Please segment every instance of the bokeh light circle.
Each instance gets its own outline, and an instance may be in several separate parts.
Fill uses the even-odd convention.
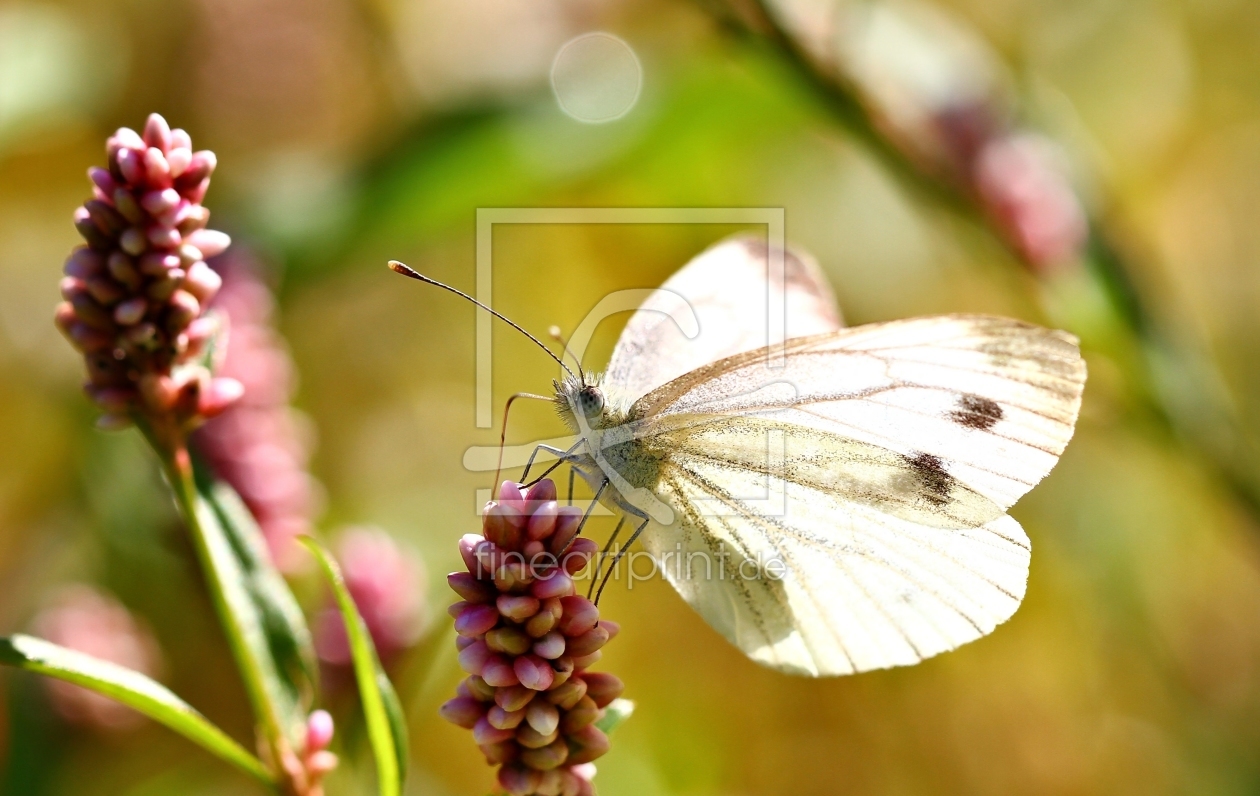
[[[552,64],[551,83],[557,102],[564,113],[579,121],[594,124],[609,122],[625,116],[636,104],[642,87],[643,73],[639,59],[628,43],[616,36],[602,32],[591,32],[572,38],[560,48]]]

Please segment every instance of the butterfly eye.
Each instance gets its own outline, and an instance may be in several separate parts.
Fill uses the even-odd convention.
[[[604,405],[604,399],[602,393],[597,389],[593,387],[586,387],[579,394],[579,402],[581,410],[586,417],[591,418],[597,417],[603,411]]]

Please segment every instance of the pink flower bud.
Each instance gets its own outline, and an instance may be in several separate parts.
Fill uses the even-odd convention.
[[[576,595],[560,598],[564,613],[559,622],[559,630],[567,636],[573,637],[580,636],[595,627],[599,618],[598,608],[586,598]]]
[[[213,230],[199,229],[189,235],[189,243],[194,246],[207,258],[216,256],[226,250],[232,241],[226,233]]]
[[[475,575],[482,571],[475,554],[476,544],[483,540],[478,534],[466,534],[459,540],[458,547],[462,559],[469,573]]]
[[[586,726],[596,721],[601,712],[589,695],[580,699],[573,707],[566,711],[563,719],[560,723],[560,731],[567,735],[571,735]]]
[[[516,622],[523,622],[536,613],[540,606],[540,601],[535,597],[527,595],[521,595],[501,594],[496,601],[496,606],[501,614]]]
[[[555,528],[557,517],[559,513],[559,506],[554,499],[537,504],[529,518],[527,526],[527,537],[532,540],[541,540],[551,535]],[[551,483],[549,480],[541,483]]]
[[[135,297],[119,304],[114,310],[113,317],[118,324],[125,326],[131,326],[142,320],[148,308],[146,300],[142,297]]]
[[[488,603],[493,602],[497,594],[492,585],[478,580],[467,572],[452,572],[447,577],[448,583],[452,589],[464,599],[471,603]]]
[[[146,178],[151,185],[166,187],[171,184],[171,178],[169,166],[164,154],[161,150],[155,147],[150,147],[143,154],[143,164]]]
[[[144,182],[146,175],[145,167],[139,153],[141,149],[122,148],[117,153],[116,160],[120,174],[127,183],[134,185]]]
[[[137,228],[133,227],[124,231],[119,238],[119,244],[123,251],[133,256],[137,256],[143,253],[148,247],[148,240],[144,232]]]
[[[566,644],[565,637],[559,632],[553,631],[548,633],[534,643],[532,648],[534,653],[545,659],[552,660],[558,658],[566,652]]]
[[[174,147],[167,153],[167,157],[170,173],[172,178],[176,179],[186,172],[192,161],[192,154],[191,149],[184,147]]]
[[[552,686],[554,678],[554,673],[547,661],[535,655],[526,655],[516,659],[513,666],[516,676],[522,685],[537,691],[544,691]]]
[[[321,750],[313,754],[308,758],[306,766],[308,772],[314,779],[320,779],[335,770],[340,761],[334,753],[325,750]]]
[[[525,514],[524,496],[518,483],[506,480],[500,485],[498,502],[510,505],[517,510],[518,514]]]
[[[473,728],[473,736],[476,744],[491,744],[510,740],[516,735],[512,729],[498,729],[490,723],[487,716],[482,716],[475,724]]]
[[[516,550],[520,545],[522,535],[521,530],[524,524],[524,519],[520,511],[515,507],[506,503],[493,503],[488,506],[484,521],[484,537],[505,550]]]
[[[181,200],[180,194],[171,188],[156,190],[144,194],[140,202],[141,206],[148,212],[155,215],[160,215],[178,206]]]
[[[158,248],[169,249],[175,249],[179,247],[182,239],[182,237],[178,230],[171,227],[159,224],[149,228],[147,234],[148,241],[154,246]]]
[[[108,170],[97,167],[91,167],[88,171],[89,178],[98,189],[107,196],[112,196],[118,187],[117,183]]]
[[[172,331],[182,330],[190,324],[201,313],[201,305],[193,295],[183,290],[176,290],[169,299],[169,309],[167,319],[167,328]]]
[[[455,629],[460,635],[471,636],[480,636],[495,627],[499,619],[499,613],[493,605],[478,605],[468,604],[455,620]]]
[[[164,153],[171,147],[171,130],[165,119],[160,114],[152,113],[147,119],[143,135],[144,143],[151,147],[155,147]]]
[[[521,765],[503,765],[498,774],[499,784],[512,796],[528,796],[535,793],[541,778],[541,772]]]
[[[493,698],[497,705],[507,711],[516,711],[522,709],[531,701],[537,692],[523,685],[515,685],[510,687],[498,689],[494,694]]]
[[[526,716],[526,710],[522,709],[510,712],[505,710],[497,705],[493,705],[486,714],[488,722],[495,728],[505,730],[513,730],[519,726]]]
[[[82,280],[86,280],[103,272],[105,260],[99,253],[87,248],[80,247],[74,250],[67,259],[64,268],[65,274]]]
[[[488,684],[497,688],[515,685],[520,681],[512,663],[502,655],[492,654],[485,662],[481,675]]]
[[[590,762],[600,757],[606,753],[610,746],[607,736],[592,723],[566,738],[570,748],[569,763],[574,764]]]
[[[567,744],[561,740],[557,740],[541,748],[524,750],[521,755],[521,762],[529,767],[543,772],[544,778],[565,762],[569,753]],[[540,788],[542,780],[540,777]]]
[[[440,715],[449,722],[466,729],[472,729],[485,713],[484,705],[472,697],[461,697],[452,698],[442,705],[439,711]]]
[[[571,574],[576,574],[586,567],[597,553],[600,547],[594,540],[582,537],[573,540],[561,557],[564,569]]]
[[[549,547],[552,553],[559,556],[566,553],[574,540],[584,512],[580,507],[572,506],[557,507],[557,515],[555,521],[555,529],[549,543]]]
[[[494,744],[479,744],[479,748],[485,756],[488,764],[493,765],[501,765],[515,761],[519,755],[519,747],[512,739]]]
[[[603,708],[622,695],[624,688],[623,682],[617,676],[603,672],[585,672],[580,675],[587,687],[587,693],[594,701],[598,707]]]
[[[555,483],[550,479],[545,479],[533,485],[525,494],[525,499],[530,505],[537,506],[543,503],[556,500],[557,496],[557,491]]]
[[[592,654],[603,647],[609,639],[609,633],[601,626],[597,626],[576,637],[570,637],[567,643],[566,653],[577,658]]]
[[[458,658],[461,668],[472,674],[481,676],[486,664],[493,654],[483,641],[477,641],[460,652]]]
[[[536,581],[531,587],[531,593],[540,600],[571,595],[574,590],[574,584],[570,575],[562,569],[553,569],[547,576]]]
[[[545,700],[533,700],[524,712],[526,720],[533,728],[543,735],[548,735],[555,732],[560,723],[560,715],[556,706]]]
[[[334,723],[330,714],[324,710],[315,710],[308,718],[307,724],[306,747],[308,752],[316,751],[324,749],[330,744],[334,734]]]
[[[187,270],[183,287],[196,297],[202,305],[208,304],[222,287],[222,278],[204,262],[195,263]]]
[[[570,679],[563,684],[548,691],[545,696],[548,701],[560,708],[566,710],[572,709],[587,693],[588,687],[584,677],[575,677]]]

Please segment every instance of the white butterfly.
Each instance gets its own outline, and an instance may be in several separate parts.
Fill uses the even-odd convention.
[[[665,292],[647,301],[628,322],[602,379],[568,378],[557,385],[557,404],[582,443],[566,457],[599,488],[603,502],[641,520],[642,540],[674,587],[714,628],[756,661],[778,669],[812,675],[838,675],[917,662],[981,637],[1014,614],[1025,592],[1031,546],[1022,528],[1004,511],[1051,470],[1074,431],[1086,372],[1074,337],[1011,319],[973,315],[938,316],[842,329],[832,294],[814,263],[788,252],[783,292],[767,294],[767,248],[753,239],[737,238],[705,251],[661,287],[689,300],[701,333],[689,341],[668,313],[678,302]],[[769,303],[786,299],[787,335],[780,367],[772,368],[776,350],[765,346]],[[717,564],[719,571],[686,566],[687,556]]]
[[[571,376],[557,384],[556,406],[578,437],[574,448],[556,452],[590,481],[601,501],[635,521],[636,533],[678,592],[707,622],[754,660],[777,669],[818,677],[912,664],[985,635],[1013,614],[1025,593],[1031,547],[1022,529],[1005,511],[1051,470],[1073,433],[1086,374],[1075,337],[1008,318],[974,315],[937,316],[843,329],[834,299],[816,265],[799,254],[785,253],[785,279],[767,279],[768,247],[752,239],[736,238],[711,247],[676,274],[630,318],[603,377]],[[786,343],[766,347],[769,306],[786,306]],[[678,295],[687,300],[700,327],[692,340],[680,333]],[[395,269],[429,282],[397,263]]]

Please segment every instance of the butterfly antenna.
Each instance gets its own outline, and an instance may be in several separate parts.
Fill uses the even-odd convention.
[[[398,261],[391,260],[388,265],[392,271],[408,277],[443,289],[459,296],[490,313],[497,318],[506,323],[531,340],[561,366],[571,376],[575,375],[571,369],[553,352],[535,336],[497,311],[479,301],[473,297],[449,285],[423,275],[406,265]]]
[[[582,367],[580,358],[575,355],[569,347],[568,343],[563,335],[560,326],[554,325],[549,328],[549,336],[559,342],[562,346],[564,352],[569,354],[577,366],[579,374],[583,384],[586,385],[585,375]]]

